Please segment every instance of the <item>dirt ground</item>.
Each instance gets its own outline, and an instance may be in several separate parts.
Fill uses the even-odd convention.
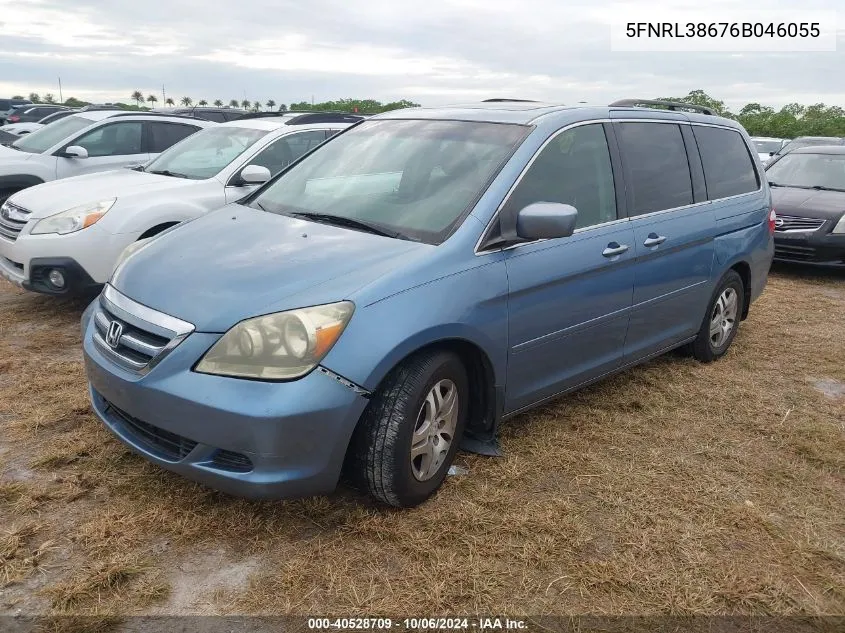
[[[459,454],[458,464],[469,472],[451,477],[436,498],[413,511],[386,510],[346,487],[330,497],[284,502],[247,502],[210,491],[153,466],[125,450],[90,413],[81,358],[79,320],[84,303],[30,295],[0,281],[0,614],[317,614],[321,615],[578,614],[845,614],[845,273],[776,266],[764,295],[753,307],[727,357],[706,366],[675,353],[506,423],[501,433],[503,459]]]

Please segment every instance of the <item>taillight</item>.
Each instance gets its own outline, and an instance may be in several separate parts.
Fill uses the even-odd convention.
[[[21,118],[17,115],[13,115],[8,118],[8,121],[14,123],[19,121],[20,119]]]
[[[777,218],[776,213],[774,208],[772,208],[769,215],[768,222],[768,227],[770,234],[774,234],[776,223]]]

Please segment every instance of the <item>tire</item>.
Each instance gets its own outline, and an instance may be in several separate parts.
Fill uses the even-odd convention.
[[[744,284],[739,274],[733,270],[729,270],[722,278],[709,302],[700,330],[696,339],[692,344],[692,352],[694,357],[701,362],[709,363],[723,356],[730,347],[737,333],[744,307]]]
[[[451,352],[438,351],[418,354],[404,361],[388,375],[373,396],[354,433],[349,454],[349,474],[356,485],[378,500],[395,507],[413,507],[427,500],[443,483],[462,437],[469,408],[469,385],[466,370],[458,357]],[[422,431],[417,437],[419,450],[413,459],[411,453],[414,436],[417,430]],[[449,401],[452,391],[457,399],[449,408]],[[440,403],[436,402],[435,393],[440,393]],[[439,418],[436,406],[441,403]],[[450,434],[452,439],[447,444],[446,439]]]

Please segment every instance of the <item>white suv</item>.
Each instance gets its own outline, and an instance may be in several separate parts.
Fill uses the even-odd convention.
[[[0,147],[0,203],[15,192],[30,186],[53,180],[145,163],[151,158],[191,134],[214,123],[186,117],[149,114],[110,110],[94,110],[73,114]]]
[[[11,196],[0,208],[0,275],[19,286],[35,292],[58,295],[79,294],[106,283],[121,252],[138,240],[148,238],[170,227],[240,199],[337,132],[364,118],[358,115],[311,113],[249,117],[211,127],[187,138],[142,167],[76,177],[35,186]]]

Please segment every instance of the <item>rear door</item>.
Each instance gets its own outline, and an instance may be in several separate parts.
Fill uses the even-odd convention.
[[[500,213],[501,222],[512,224],[519,210],[534,202],[559,202],[574,205],[578,211],[577,231],[570,237],[517,245],[504,251],[509,283],[509,352],[506,393],[506,412],[516,411],[616,369],[621,364],[633,289],[635,252],[630,224],[624,217],[624,200],[618,163],[609,150],[606,126],[601,123],[589,123],[562,131],[544,146],[512,192]]]
[[[150,155],[143,149],[144,121],[116,121],[107,123],[83,134],[67,144],[84,147],[88,152],[88,157],[84,159],[58,156],[57,178],[61,178],[121,168],[146,163]]]
[[[625,363],[633,362],[657,353],[695,334],[699,329],[709,288],[714,252],[715,221],[712,206],[707,203],[700,160],[694,138],[688,125],[672,121],[643,121],[614,122],[613,126],[619,146],[627,187],[627,199],[636,256],[632,313],[625,348]]]

